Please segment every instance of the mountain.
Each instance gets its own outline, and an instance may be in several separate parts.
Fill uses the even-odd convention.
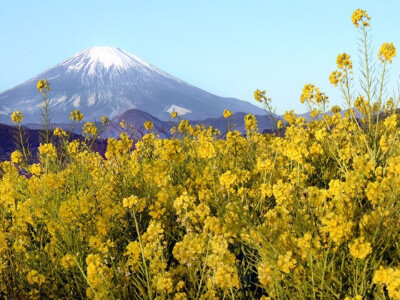
[[[78,109],[83,112],[87,121],[99,120],[103,114],[113,119],[130,109],[138,109],[148,113],[161,120],[168,120],[172,111],[176,111],[186,119],[195,120],[220,117],[224,109],[229,109],[233,112],[243,112],[257,114],[263,114],[262,109],[247,102],[232,98],[226,98],[217,96],[200,89],[172,76],[148,63],[132,54],[118,48],[104,47],[90,47],[29,80],[0,94],[0,123],[10,123],[10,114],[17,109],[24,114],[26,123],[39,123],[39,115],[38,106],[42,99],[36,88],[36,84],[39,79],[47,79],[51,86],[49,97],[53,113],[52,121],[58,123],[69,123],[69,114],[73,109]]]
[[[222,115],[218,118],[209,118],[205,120],[196,121],[192,121],[191,124],[196,125],[196,124],[200,125],[203,124],[207,126],[211,126],[214,128],[219,129],[222,133],[226,132],[227,128],[227,120]],[[236,130],[242,133],[246,132],[244,121],[244,119],[247,113],[239,112],[233,114],[229,121],[230,126],[230,130]],[[265,115],[255,115],[260,132],[266,129],[274,129],[274,124],[270,117],[264,114]],[[281,117],[275,116],[277,120],[282,119]]]
[[[136,109],[132,109],[123,113],[112,120],[109,125],[108,128],[102,135],[103,138],[118,137],[123,130],[121,127],[121,122],[127,125],[125,129],[130,134],[130,128],[134,129],[140,136],[147,132],[144,127],[144,123],[147,121],[151,121],[153,124],[153,130],[159,134],[163,138],[167,138],[171,135],[169,131],[172,127],[172,124],[167,121],[163,121],[143,111]]]
[[[6,160],[10,158],[10,154],[14,151],[16,147],[15,145],[14,136],[16,132],[16,130],[14,127],[3,124],[0,124],[0,162]],[[27,129],[28,132],[31,132],[30,136],[34,136],[33,140],[38,140],[38,136],[37,131]],[[30,139],[30,143],[32,144],[32,139]],[[37,146],[39,145],[35,145],[33,146]]]
[[[144,122],[149,121],[153,122],[153,130],[159,134],[161,138],[165,138],[170,137],[170,130],[173,126],[173,123],[179,123],[178,119],[166,121],[163,121],[147,113],[137,109],[133,109],[127,111],[113,119],[110,123],[107,130],[106,129],[102,135],[103,138],[118,137],[123,130],[121,127],[121,122],[126,123],[125,131],[131,133],[130,126],[139,136],[147,132],[144,128]],[[210,118],[203,120],[191,120],[189,121],[191,125],[204,125],[207,127],[211,126],[216,129],[220,129],[221,133],[225,133],[227,129],[227,120],[222,115],[218,118]],[[230,130],[237,130],[242,133],[246,133],[244,122],[245,113],[238,112],[233,114],[229,121],[230,125]],[[260,132],[273,129],[274,125],[269,116],[262,115],[256,115]],[[277,120],[282,119],[280,116],[275,116]],[[75,133],[80,134],[78,130]],[[65,128],[67,126],[61,126]]]
[[[0,124],[0,162],[10,159],[10,156],[13,151],[17,149],[16,143],[14,137],[18,132],[16,127],[4,124]],[[29,147],[29,148],[33,155],[32,159],[37,159],[37,153],[39,145],[39,130],[23,127],[22,131],[25,143],[25,146]],[[93,149],[98,152],[102,155],[105,153],[107,144],[105,140],[97,140],[93,145]],[[85,139],[80,135],[72,133],[70,137],[71,140],[79,139],[80,141]],[[53,141],[57,144],[57,137]]]

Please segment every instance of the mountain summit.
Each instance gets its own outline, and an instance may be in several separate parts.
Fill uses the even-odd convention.
[[[121,72],[125,71],[134,70],[138,73],[152,73],[175,79],[175,78],[151,65],[140,58],[123,50],[116,48],[100,46],[101,47],[91,47],[71,57],[59,65],[67,66],[67,71],[81,74],[83,79],[86,78],[100,76],[110,71],[110,76],[117,77]]]
[[[247,102],[232,98],[220,97],[207,92],[176,78],[148,63],[136,56],[118,48],[106,47],[90,47],[29,80],[13,88],[0,93],[0,123],[10,123],[10,113],[16,110],[21,111],[25,116],[26,123],[39,123],[39,113],[38,108],[41,101],[40,95],[36,89],[36,84],[39,79],[48,79],[52,89],[49,93],[53,116],[52,121],[58,123],[69,122],[69,113],[76,108],[85,114],[85,120],[99,120],[102,114],[112,118],[121,114],[130,109],[140,109],[162,120],[168,120],[172,111],[176,111],[185,118],[192,120],[198,120],[222,116],[223,109],[229,109],[233,112],[247,112],[261,115],[263,110]]]

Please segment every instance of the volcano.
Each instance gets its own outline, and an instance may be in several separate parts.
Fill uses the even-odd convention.
[[[86,121],[97,121],[103,115],[113,118],[131,109],[137,109],[148,113],[161,120],[169,120],[171,112],[175,111],[185,119],[196,120],[221,117],[224,109],[230,109],[233,113],[240,112],[259,114],[264,114],[262,109],[247,102],[232,98],[226,98],[214,95],[187,83],[159,69],[136,56],[118,48],[106,47],[91,47],[79,53],[25,82],[0,94],[0,123],[10,123],[10,116],[13,111],[19,110],[25,115],[25,123],[39,123],[40,119],[39,105],[42,99],[36,88],[36,84],[39,79],[47,79],[52,87],[48,95],[52,111],[52,122],[63,123],[70,122],[69,115],[72,110],[77,109],[83,113]]]

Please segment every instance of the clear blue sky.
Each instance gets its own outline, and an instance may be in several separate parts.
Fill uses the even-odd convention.
[[[314,83],[329,95],[332,104],[342,104],[340,94],[329,83],[329,73],[335,69],[336,55],[345,51],[352,55],[354,62],[357,67],[357,42],[358,32],[351,22],[351,14],[355,8],[365,8],[371,17],[373,44],[376,53],[382,42],[394,42],[400,57],[400,1],[379,1],[339,0],[333,1],[309,0],[305,1],[229,0],[174,1],[92,0],[64,0],[38,1],[0,0],[0,91],[6,90],[30,78],[90,46],[109,46],[118,47],[134,54],[163,70],[191,84],[218,95],[252,101],[254,89],[265,89],[272,98],[279,114],[291,108],[300,113],[305,111],[299,100],[303,84]],[[400,58],[396,57],[391,71],[393,88],[400,73]]]

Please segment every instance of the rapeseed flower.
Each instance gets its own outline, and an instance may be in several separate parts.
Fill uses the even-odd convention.
[[[226,108],[223,113],[223,117],[226,118],[226,119],[231,117],[232,116],[232,112],[230,110],[226,110]]]
[[[392,59],[396,56],[396,49],[393,44],[394,43],[385,43],[380,47],[378,57],[381,62],[386,62],[392,63]]]

